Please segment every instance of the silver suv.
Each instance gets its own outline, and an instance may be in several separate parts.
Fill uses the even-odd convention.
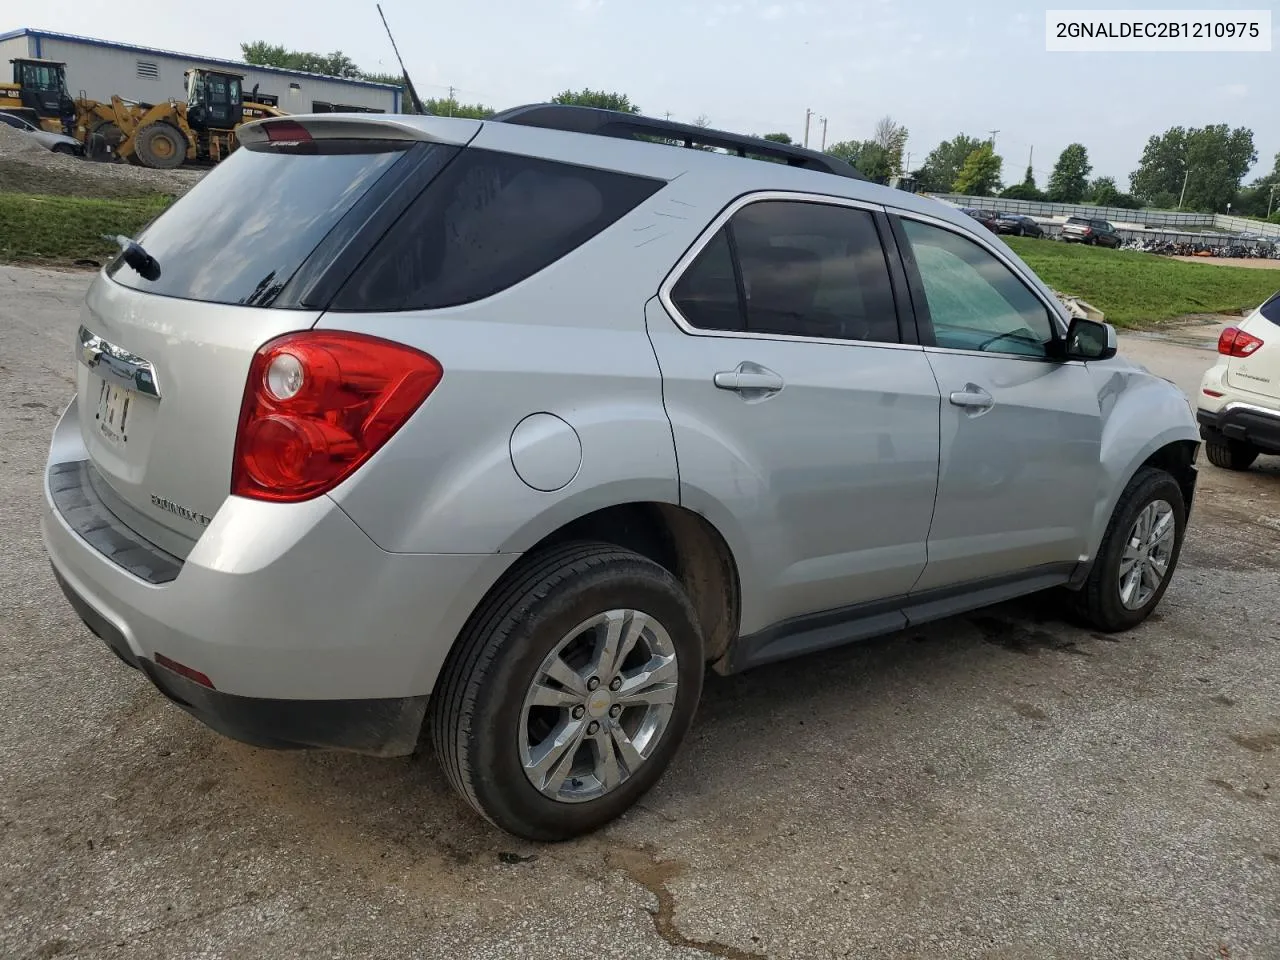
[[[842,162],[798,148],[602,111],[533,105],[489,121],[334,114],[266,120],[241,129],[242,147],[136,237],[93,282],[80,317],[76,394],[51,439],[43,533],[58,581],[89,629],[178,705],[225,735],[269,748],[327,747],[386,756],[411,754],[425,728],[457,792],[494,824],[529,839],[565,839],[615,819],[660,777],[692,723],[706,665],[725,674],[896,630],[1031,592],[1061,587],[1083,618],[1102,631],[1134,627],[1158,604],[1176,564],[1196,480],[1197,424],[1176,387],[1117,357],[1110,327],[1069,317],[1052,294],[999,239],[944,204],[871,184]]]

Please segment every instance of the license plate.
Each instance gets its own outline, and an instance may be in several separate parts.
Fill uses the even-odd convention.
[[[101,381],[96,414],[96,424],[101,435],[112,444],[121,446],[127,443],[130,418],[137,400],[136,391]]]

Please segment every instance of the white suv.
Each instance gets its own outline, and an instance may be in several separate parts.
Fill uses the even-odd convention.
[[[1280,455],[1280,293],[1276,293],[1240,324],[1223,329],[1218,342],[1219,361],[1204,374],[1198,401],[1198,419],[1208,458],[1213,465],[1232,470],[1247,470],[1261,454]]]

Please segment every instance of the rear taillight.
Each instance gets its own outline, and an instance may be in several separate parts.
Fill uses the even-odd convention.
[[[1264,341],[1259,338],[1236,327],[1227,327],[1220,335],[1218,343],[1218,352],[1223,355],[1234,357],[1247,357],[1251,355],[1264,345]]]
[[[286,503],[306,500],[327,492],[355,471],[405,423],[441,380],[443,369],[433,357],[408,347],[369,336],[345,332],[310,331],[286,335],[261,347],[252,361],[241,409],[232,474],[232,495]]]

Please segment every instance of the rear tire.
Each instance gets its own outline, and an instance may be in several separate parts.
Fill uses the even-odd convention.
[[[1146,619],[1159,603],[1175,571],[1185,531],[1186,509],[1181,489],[1172,475],[1161,469],[1144,467],[1135,474],[1117,502],[1093,566],[1084,585],[1071,599],[1075,612],[1092,627],[1103,632],[1119,632],[1135,627]],[[1152,582],[1158,572],[1158,582]]]
[[[159,122],[147,125],[135,135],[134,154],[142,165],[156,169],[173,169],[181,165],[185,159],[187,147],[186,139],[178,129],[167,123]]]
[[[55,145],[52,149],[52,152],[61,155],[74,157],[77,156],[77,151],[69,145],[60,143]]]
[[[1206,456],[1213,465],[1223,469],[1235,471],[1246,471],[1253,465],[1260,453],[1257,448],[1245,442],[1224,437],[1215,437],[1205,441]]]
[[[508,832],[533,841],[560,841],[592,831],[621,815],[657,781],[674,756],[691,723],[700,697],[704,665],[702,636],[691,603],[670,572],[642,556],[610,544],[574,542],[524,559],[479,607],[460,636],[437,680],[432,699],[432,736],[439,761],[454,788],[481,815]],[[631,650],[610,667],[602,637],[620,636],[617,647]]]

